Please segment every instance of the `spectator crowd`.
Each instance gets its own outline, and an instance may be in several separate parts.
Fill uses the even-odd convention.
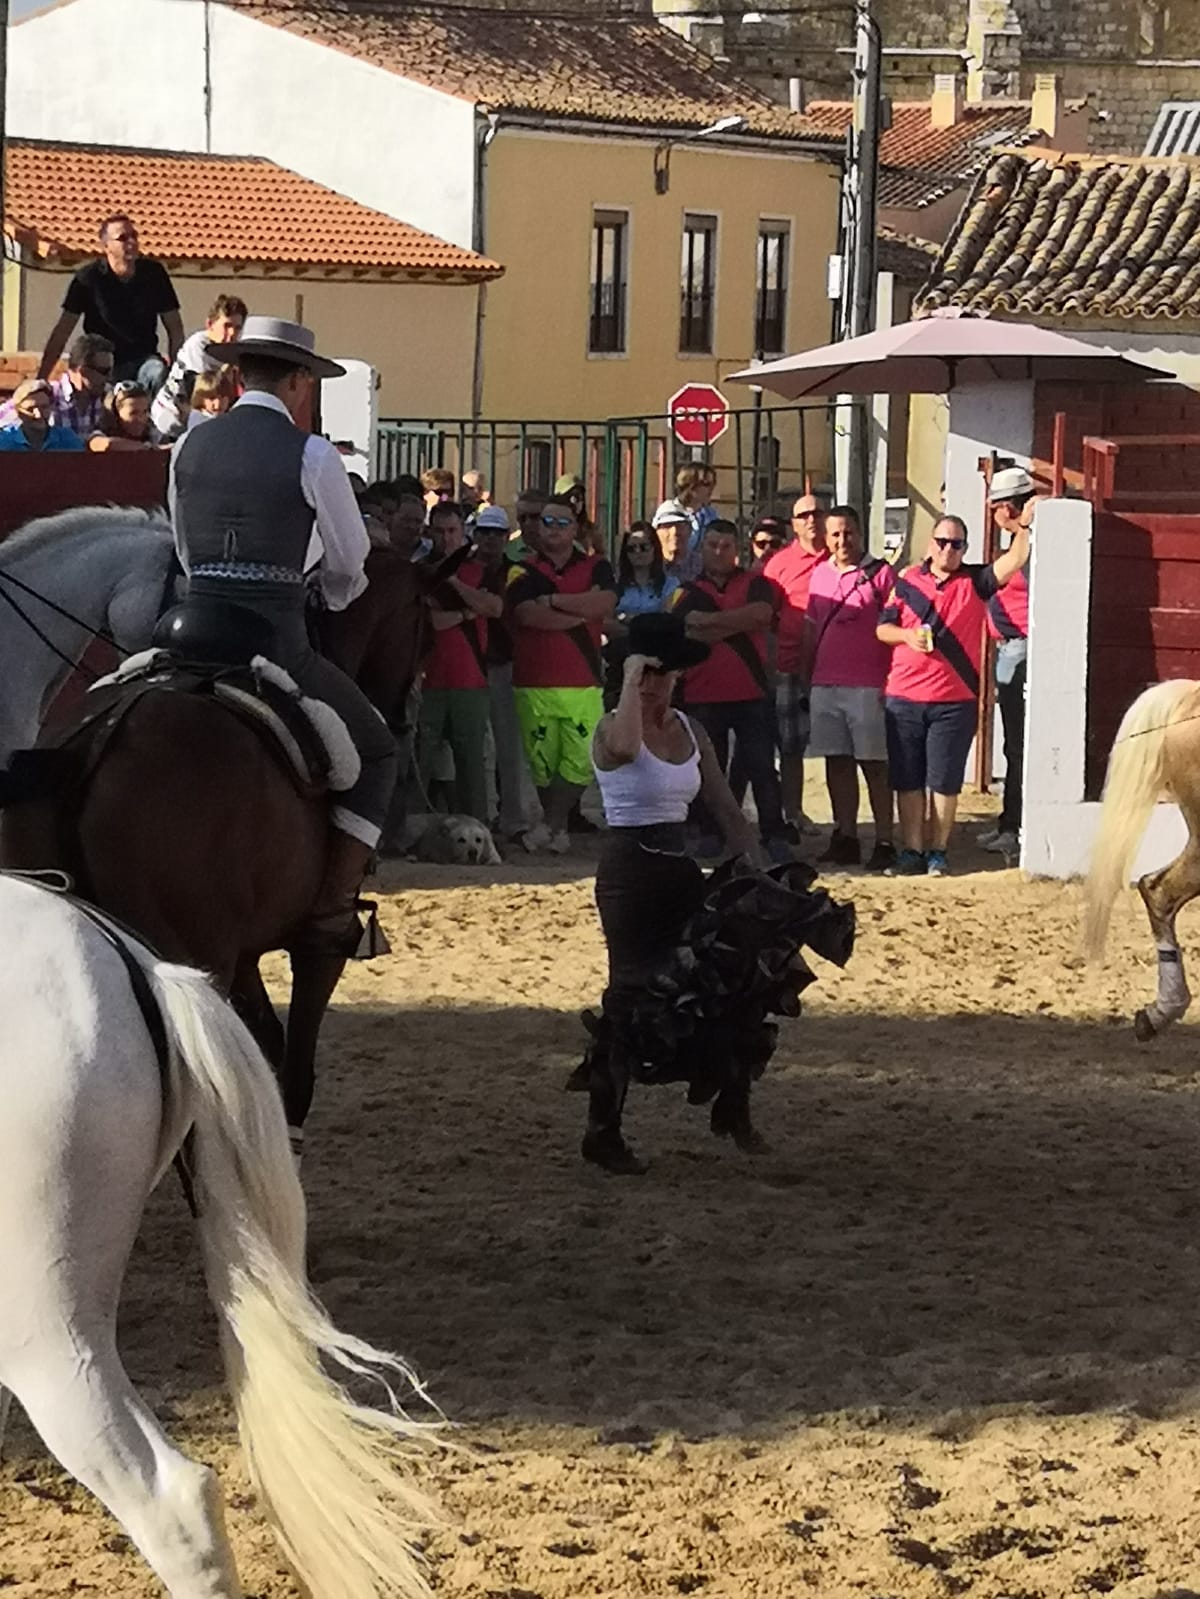
[[[1013,856],[1019,834],[1029,527],[1035,500],[1033,480],[1019,467],[996,472],[991,493],[995,525],[1010,547],[987,566],[965,563],[966,527],[952,515],[937,521],[923,559],[903,572],[868,552],[857,510],[801,493],[787,518],[768,514],[755,521],[744,551],[738,527],[712,505],[715,477],[707,466],[681,470],[674,496],[621,534],[612,564],[600,545],[577,477],[521,491],[511,521],[477,470],[456,478],[447,468],[362,489],[362,507],[374,539],[436,565],[461,551],[466,557],[430,597],[434,640],[413,714],[417,751],[409,803],[461,812],[491,825],[501,843],[566,855],[574,832],[595,830],[580,804],[593,781],[592,740],[601,715],[619,699],[631,622],[648,614],[673,612],[708,655],[682,674],[677,703],[705,732],[740,804],[749,789],[764,855],[780,863],[820,832],[803,810],[805,759],[823,759],[833,825],[821,863],[897,875],[946,875],[958,801],[977,724],[985,626],[998,640],[998,694],[1010,753],[1003,813],[983,846]],[[718,827],[698,800],[689,822],[690,848],[698,859],[716,857],[723,848]],[[859,839],[864,797],[872,826],[868,848]]]
[[[401,743],[411,757],[401,802],[477,817],[508,843],[565,855],[573,832],[595,830],[580,804],[593,781],[592,740],[601,716],[619,700],[632,621],[671,611],[707,654],[680,678],[679,707],[703,729],[739,803],[750,789],[764,854],[780,863],[817,830],[804,811],[805,759],[823,759],[834,827],[822,863],[901,875],[943,875],[977,717],[985,624],[997,642],[996,679],[1008,761],[1003,811],[985,846],[1012,857],[1020,834],[1028,587],[1025,578],[1035,485],[1021,467],[998,470],[990,487],[995,527],[1010,546],[987,566],[966,564],[966,525],[950,514],[934,526],[923,561],[901,572],[868,553],[857,510],[803,492],[787,516],[765,515],[754,522],[744,551],[738,526],[717,510],[717,472],[703,462],[679,470],[674,495],[622,533],[612,565],[575,474],[521,492],[511,522],[478,469],[457,475],[441,465],[392,483],[359,484],[360,505],[371,541],[433,566],[449,563],[428,596],[432,642]],[[237,295],[218,295],[202,328],[187,336],[167,269],[141,253],[135,222],[115,213],[99,227],[100,253],[72,276],[38,369],[0,410],[0,451],[121,451],[166,448],[239,398],[239,373],[221,355],[241,335],[248,307]],[[697,800],[688,835],[699,859],[721,853],[719,829]],[[859,840],[860,777],[874,829],[869,853]]]

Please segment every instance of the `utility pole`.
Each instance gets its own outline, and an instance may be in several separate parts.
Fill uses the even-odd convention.
[[[881,84],[882,42],[879,26],[872,14],[870,0],[855,0],[855,47],[853,115],[843,187],[844,244],[845,256],[842,290],[842,338],[853,338],[871,331],[875,322],[879,145],[883,127]],[[848,479],[851,501],[865,510],[870,502],[866,410],[860,402],[851,411]]]

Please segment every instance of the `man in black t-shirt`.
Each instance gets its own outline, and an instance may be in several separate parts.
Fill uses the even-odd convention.
[[[48,378],[82,314],[85,332],[101,335],[111,341],[115,354],[114,380],[140,380],[152,394],[162,383],[184,337],[180,306],[166,269],[159,263],[140,254],[136,227],[128,217],[114,214],[101,224],[99,235],[104,254],[76,270],[64,298],[62,312],[47,341],[38,374]],[[165,362],[159,353],[157,323],[161,317],[169,345]]]

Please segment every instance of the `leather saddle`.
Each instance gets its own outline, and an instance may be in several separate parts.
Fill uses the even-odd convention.
[[[211,696],[254,730],[305,797],[318,798],[328,793],[332,765],[329,751],[297,695],[251,664],[259,659],[271,661],[275,633],[269,622],[250,609],[219,600],[194,598],[164,614],[157,625],[151,649],[125,663],[112,677],[93,687],[71,719],[44,735],[35,749],[16,751],[0,777],[0,807],[51,797],[88,779],[123,720],[146,691],[158,690]],[[93,733],[85,762],[77,760],[82,735]]]

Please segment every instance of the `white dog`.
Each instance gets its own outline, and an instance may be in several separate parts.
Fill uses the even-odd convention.
[[[469,816],[420,814],[407,817],[404,832],[404,848],[406,853],[423,862],[450,865],[500,865],[502,861],[489,829],[479,821]]]

